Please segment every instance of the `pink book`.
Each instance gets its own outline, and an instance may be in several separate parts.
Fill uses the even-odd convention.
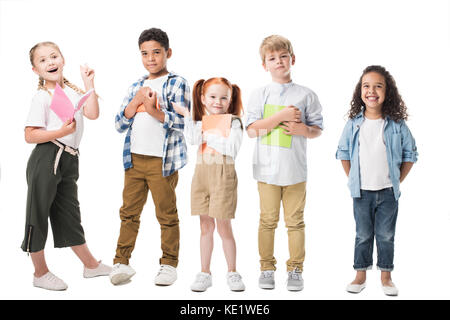
[[[75,113],[80,109],[92,93],[93,93],[94,89],[91,89],[82,96],[81,97],[76,104],[76,106],[74,106],[62,88],[57,84],[56,85],[51,102],[50,109],[54,111],[60,119],[64,122],[68,120],[72,121]]]

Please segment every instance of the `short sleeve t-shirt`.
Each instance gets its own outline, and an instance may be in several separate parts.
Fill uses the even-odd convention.
[[[50,107],[52,97],[46,90],[39,90],[34,96],[32,100],[30,110],[25,125],[27,127],[38,127],[43,128],[48,131],[59,130],[64,123]],[[83,120],[83,116],[84,106],[74,114],[74,118],[76,122],[76,131],[57,140],[64,144],[76,149],[78,149],[82,136],[84,127]],[[71,87],[65,86],[63,90],[74,106],[77,103],[81,95],[72,89]],[[48,90],[53,93],[53,88]]]
[[[132,125],[133,129],[131,133],[131,147],[130,149],[131,153],[153,156],[163,157],[163,149],[166,131],[163,127],[163,123],[153,117],[146,112],[139,112],[134,115],[134,120]],[[146,79],[142,87],[150,87],[152,91],[156,91],[158,102],[162,103],[162,91],[164,83],[168,80],[168,75],[153,79]]]

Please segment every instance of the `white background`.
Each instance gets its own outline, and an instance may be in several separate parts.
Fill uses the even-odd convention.
[[[0,299],[53,299],[384,299],[377,269],[368,273],[368,286],[359,296],[345,293],[345,287],[353,278],[354,223],[350,196],[345,175],[334,155],[354,88],[364,68],[372,64],[382,64],[391,72],[408,107],[410,118],[408,125],[416,139],[420,158],[403,184],[397,228],[394,281],[401,291],[398,299],[448,299],[450,227],[448,151],[449,85],[449,1],[443,1],[194,1],[16,1],[0,1],[0,83],[2,120],[0,127],[0,242],[2,247],[0,262]],[[220,237],[216,236],[212,262],[213,285],[205,294],[192,293],[189,288],[200,267],[198,217],[190,217],[190,184],[194,168],[195,148],[189,148],[190,163],[181,172],[177,191],[181,233],[180,259],[177,282],[172,287],[157,287],[153,285],[160,255],[159,228],[150,196],[142,215],[141,228],[131,262],[137,273],[128,285],[113,287],[107,278],[86,279],[82,278],[82,265],[70,249],[54,249],[50,231],[46,249],[47,260],[51,270],[69,284],[66,292],[50,292],[32,287],[33,268],[30,258],[19,249],[24,231],[26,191],[25,168],[33,145],[26,145],[23,135],[23,127],[38,80],[29,63],[28,51],[37,42],[50,40],[58,44],[66,60],[64,74],[72,83],[82,85],[78,66],[86,62],[96,71],[96,88],[101,98],[101,117],[95,121],[86,120],[84,136],[81,145],[79,197],[87,243],[96,258],[112,265],[120,225],[119,212],[123,182],[122,153],[124,136],[115,131],[114,118],[129,85],[146,72],[141,63],[137,41],[141,30],[157,26],[168,33],[173,53],[167,67],[187,78],[191,86],[197,79],[224,76],[241,87],[244,104],[254,88],[267,84],[271,79],[261,66],[258,49],[263,37],[279,33],[292,41],[297,60],[292,72],[293,80],[314,90],[318,95],[323,108],[325,130],[320,138],[308,142],[308,187],[305,215],[306,231],[305,290],[294,294],[285,289],[285,262],[288,258],[286,230],[282,216],[276,233],[277,285],[275,290],[265,291],[258,288],[259,264],[257,237],[259,214],[259,199],[251,165],[254,141],[245,135],[236,166],[239,180],[237,213],[233,225],[238,250],[237,266],[247,286],[245,293],[231,293],[226,285],[226,267]]]

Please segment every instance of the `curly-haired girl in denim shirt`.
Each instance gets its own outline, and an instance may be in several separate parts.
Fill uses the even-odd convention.
[[[391,275],[393,268],[395,228],[398,210],[399,186],[417,160],[417,153],[415,141],[405,122],[407,118],[406,107],[399,93],[395,82],[390,73],[380,66],[369,66],[364,71],[355,89],[349,113],[349,119],[343,131],[336,154],[336,158],[341,160],[345,172],[349,178],[348,183],[353,201],[354,216],[356,224],[356,233],[354,257],[354,268],[357,272],[354,281],[347,286],[347,292],[358,293],[365,288],[366,276],[366,271],[372,267],[373,243],[375,237],[377,246],[377,266],[381,271],[381,279],[383,291],[387,295],[398,295],[398,290],[392,282]]]

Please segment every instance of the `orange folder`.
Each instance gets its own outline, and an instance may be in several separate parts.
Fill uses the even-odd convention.
[[[208,132],[220,135],[224,137],[228,137],[231,131],[231,127],[232,115],[230,114],[222,114],[218,115],[206,115],[202,117],[202,132]],[[219,152],[207,146],[206,142],[201,145],[201,153],[211,153],[215,154]]]

